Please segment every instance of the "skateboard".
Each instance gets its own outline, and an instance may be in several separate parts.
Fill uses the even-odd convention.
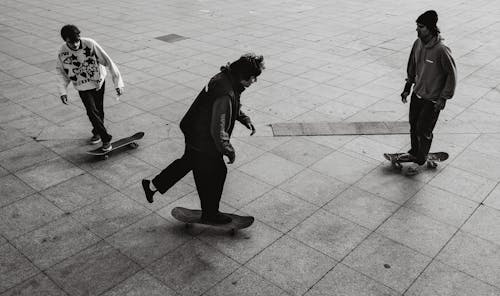
[[[221,229],[229,231],[231,235],[235,234],[237,230],[243,229],[248,227],[252,225],[254,221],[254,217],[250,216],[241,216],[233,214],[225,213],[224,214],[232,218],[231,222],[227,224],[214,224],[208,223],[201,221],[201,210],[194,210],[181,207],[176,207],[172,209],[171,213],[173,217],[181,222],[185,223],[186,227],[190,227],[194,224],[200,224],[207,225]]]
[[[384,157],[389,161],[390,161],[392,166],[397,169],[402,169],[402,163],[409,162],[413,162],[413,157],[408,157],[403,155],[407,155],[407,153],[394,153],[392,154],[388,153],[384,153]],[[435,162],[441,162],[446,160],[449,158],[449,154],[445,152],[436,152],[432,153],[429,153],[427,159],[427,160]],[[428,167],[432,168],[436,167],[429,164],[431,163],[427,163]]]
[[[131,136],[120,139],[111,143],[112,147],[113,148],[109,151],[102,151],[101,147],[93,150],[87,151],[88,154],[99,156],[104,160],[108,158],[109,156],[108,154],[115,150],[125,146],[127,146],[134,149],[138,147],[139,145],[134,141],[136,141],[144,137],[145,133],[143,132],[139,132]]]

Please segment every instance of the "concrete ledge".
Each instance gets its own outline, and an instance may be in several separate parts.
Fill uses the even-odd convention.
[[[343,135],[366,135],[389,134],[409,134],[409,122],[399,121],[394,122],[320,122],[298,123],[279,123],[271,124],[272,131],[274,136],[298,136]]]

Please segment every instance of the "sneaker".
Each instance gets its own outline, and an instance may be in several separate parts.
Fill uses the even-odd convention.
[[[437,168],[438,165],[437,162],[430,160],[427,161],[427,166],[429,169],[433,169]]]
[[[153,196],[155,192],[156,191],[151,190],[150,187],[150,180],[144,179],[142,181],[142,186],[144,190],[146,198],[149,203],[153,203]]]
[[[232,218],[220,212],[219,212],[214,215],[210,215],[210,216],[202,214],[201,221],[205,223],[220,225],[227,224],[231,222],[232,220]]]
[[[101,149],[103,152],[107,152],[112,150],[112,146],[110,142],[103,142],[103,144],[101,148]]]
[[[407,170],[406,173],[407,176],[413,176],[418,174],[423,170],[424,166],[423,165],[419,165],[416,163],[414,163],[410,165]]]
[[[100,143],[101,141],[101,139],[99,135],[93,135],[90,139],[90,141],[89,139],[90,144],[94,145]]]

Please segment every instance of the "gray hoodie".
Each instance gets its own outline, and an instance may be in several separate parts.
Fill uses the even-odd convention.
[[[434,101],[440,98],[448,100],[453,97],[456,85],[456,67],[449,48],[442,43],[442,38],[438,35],[425,45],[419,38],[414,43],[410,55],[407,68],[407,83],[415,84],[413,91],[418,96],[422,98]]]

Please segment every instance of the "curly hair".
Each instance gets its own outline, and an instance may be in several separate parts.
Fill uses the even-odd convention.
[[[264,62],[264,57],[261,55],[256,55],[253,53],[248,53],[243,55],[236,61],[230,64],[229,67],[234,74],[241,80],[249,80],[252,76],[257,77],[261,74],[263,69],[265,69]]]

